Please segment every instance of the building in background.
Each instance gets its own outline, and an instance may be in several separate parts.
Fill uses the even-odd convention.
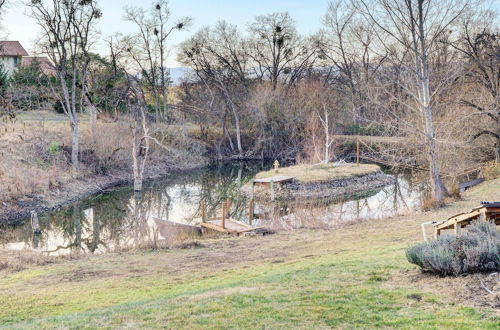
[[[0,41],[0,62],[3,66],[3,67],[10,76],[20,64],[21,66],[22,58],[30,55],[26,51],[18,41]]]
[[[42,57],[26,56],[21,58],[21,65],[24,66],[29,66],[35,64],[33,63],[37,63],[44,74],[48,76],[54,76],[56,75],[56,71],[54,67],[50,61],[47,57]]]

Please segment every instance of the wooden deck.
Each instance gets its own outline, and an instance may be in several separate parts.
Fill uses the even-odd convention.
[[[213,219],[201,223],[202,227],[206,228],[225,233],[235,234],[239,234],[263,228],[264,227],[254,227],[245,223],[232,219],[225,219],[223,224],[223,219]]]
[[[277,175],[271,177],[259,179],[254,179],[253,181],[254,185],[269,185],[273,182],[274,183],[281,184],[292,181],[295,178],[292,176]]]
[[[488,220],[493,222],[497,225],[500,225],[500,202],[495,203],[489,203],[479,207],[472,209],[470,212],[458,214],[449,218],[449,219],[436,223],[434,226],[435,234],[434,232],[435,237],[439,236],[443,230],[453,229],[455,232],[455,234],[458,234],[459,230],[467,226],[474,221],[480,219]]]

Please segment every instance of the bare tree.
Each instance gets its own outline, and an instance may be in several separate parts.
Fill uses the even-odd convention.
[[[241,137],[241,130],[240,117],[245,105],[244,100],[249,88],[248,70],[247,66],[249,61],[244,40],[236,27],[224,21],[219,21],[214,28],[204,28],[187,41],[182,44],[179,58],[182,63],[191,67],[202,84],[214,98],[219,97],[224,101],[225,109],[233,116],[236,133],[236,138],[238,154],[241,158],[243,151]]]
[[[255,22],[251,24],[249,30],[251,34],[249,51],[254,63],[254,75],[258,77],[270,80],[275,90],[279,79],[292,83],[298,80],[314,61],[316,53],[309,40],[301,37],[296,30],[295,24],[288,12],[279,12],[255,17]]]
[[[307,115],[306,131],[304,153],[308,160],[314,160],[325,164],[331,161],[334,156],[333,151],[335,144],[334,134],[340,120],[345,118],[340,118],[338,109],[342,109],[344,105],[342,99],[338,97],[338,93],[332,88],[324,84],[320,81],[309,81],[305,82],[301,82],[294,91],[293,102],[302,107]]]
[[[496,161],[500,163],[500,48],[500,34],[495,23],[496,17],[494,13],[482,10],[475,13],[469,13],[460,20],[461,34],[458,41],[450,44],[461,53],[466,64],[466,73],[459,78],[458,82],[465,85],[465,89],[474,92],[462,94],[460,103],[472,109],[475,114],[488,118],[492,125],[479,127],[476,133],[472,136],[473,141],[481,136],[488,136],[494,138],[494,153]]]
[[[149,130],[146,119],[145,112],[146,105],[143,91],[135,77],[129,75],[131,89],[135,96],[135,104],[130,104],[133,115],[133,121],[131,124],[131,128],[133,168],[134,191],[138,192],[142,190],[143,178],[150,147],[149,138]]]
[[[432,196],[439,205],[448,193],[441,177],[436,144],[436,130],[434,120],[435,113],[433,106],[436,90],[431,90],[430,79],[429,55],[433,52],[440,38],[445,34],[452,23],[463,13],[467,6],[467,1],[458,1],[446,0],[437,2],[428,0],[407,0],[403,1],[393,0],[360,0],[355,2],[357,7],[376,29],[379,43],[393,54],[400,52],[397,60],[404,62],[405,57],[410,56],[413,61],[413,66],[407,66],[408,76],[414,84],[401,86],[410,98],[402,105],[413,110],[420,116],[423,128],[419,131],[425,140],[425,146],[429,167]]]
[[[135,70],[139,71],[147,83],[154,100],[156,119],[166,119],[168,104],[167,96],[168,92],[169,74],[166,64],[166,59],[168,55],[167,39],[173,32],[187,28],[191,21],[187,16],[173,23],[171,21],[171,12],[168,6],[168,1],[164,0],[154,1],[151,9],[135,8],[130,7],[125,9],[125,20],[134,23],[138,30],[137,34],[124,38],[127,44],[126,49],[132,61],[135,66]]]
[[[86,86],[89,60],[89,51],[95,35],[95,23],[102,15],[95,0],[73,0],[61,1],[55,0],[49,1],[33,0],[27,4],[31,9],[31,13],[42,30],[43,50],[54,63],[59,81],[59,88],[52,86],[53,91],[60,103],[64,112],[69,117],[72,133],[72,146],[71,155],[72,165],[75,172],[79,170],[79,147],[80,137],[79,124],[80,120],[79,115],[86,102]]]
[[[336,0],[330,2],[326,13],[323,18],[323,28],[316,37],[318,50],[319,66],[328,69],[323,69],[323,78],[325,82],[336,86],[336,88],[351,104],[353,118],[357,123],[369,115],[367,108],[368,104],[366,96],[365,87],[370,84],[370,80],[384,62],[385,56],[378,54],[371,49],[373,45],[375,37],[373,29],[349,0]]]

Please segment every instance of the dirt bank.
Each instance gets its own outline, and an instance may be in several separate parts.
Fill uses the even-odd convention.
[[[37,212],[39,215],[56,210],[78,201],[101,193],[118,186],[130,183],[133,179],[131,171],[119,171],[109,175],[90,175],[77,178],[67,183],[59,189],[50,190],[46,193],[27,195],[11,201],[0,203],[0,224],[12,224],[29,218],[31,210]],[[173,174],[192,170],[206,166],[204,163],[193,163],[190,167],[161,164],[150,164],[147,169],[145,176],[147,180],[152,180],[164,177]]]

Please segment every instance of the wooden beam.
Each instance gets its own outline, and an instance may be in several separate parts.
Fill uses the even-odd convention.
[[[358,167],[360,163],[360,142],[358,137],[356,140],[356,163]]]
[[[250,226],[252,226],[253,218],[253,213],[254,202],[252,198],[249,202],[248,209],[248,222]]]
[[[205,202],[203,199],[201,202],[201,212],[202,222],[205,223],[206,221],[206,207]]]
[[[208,222],[206,223],[202,223],[201,226],[207,228],[217,231],[227,233],[235,233],[235,231],[230,231],[232,230],[225,229],[220,226],[212,224]]]
[[[274,201],[275,197],[275,187],[274,182],[272,179],[270,182],[271,196],[271,200]]]
[[[225,229],[225,225],[226,211],[226,201],[223,201],[222,204],[222,218],[221,222],[222,224],[222,228]]]

